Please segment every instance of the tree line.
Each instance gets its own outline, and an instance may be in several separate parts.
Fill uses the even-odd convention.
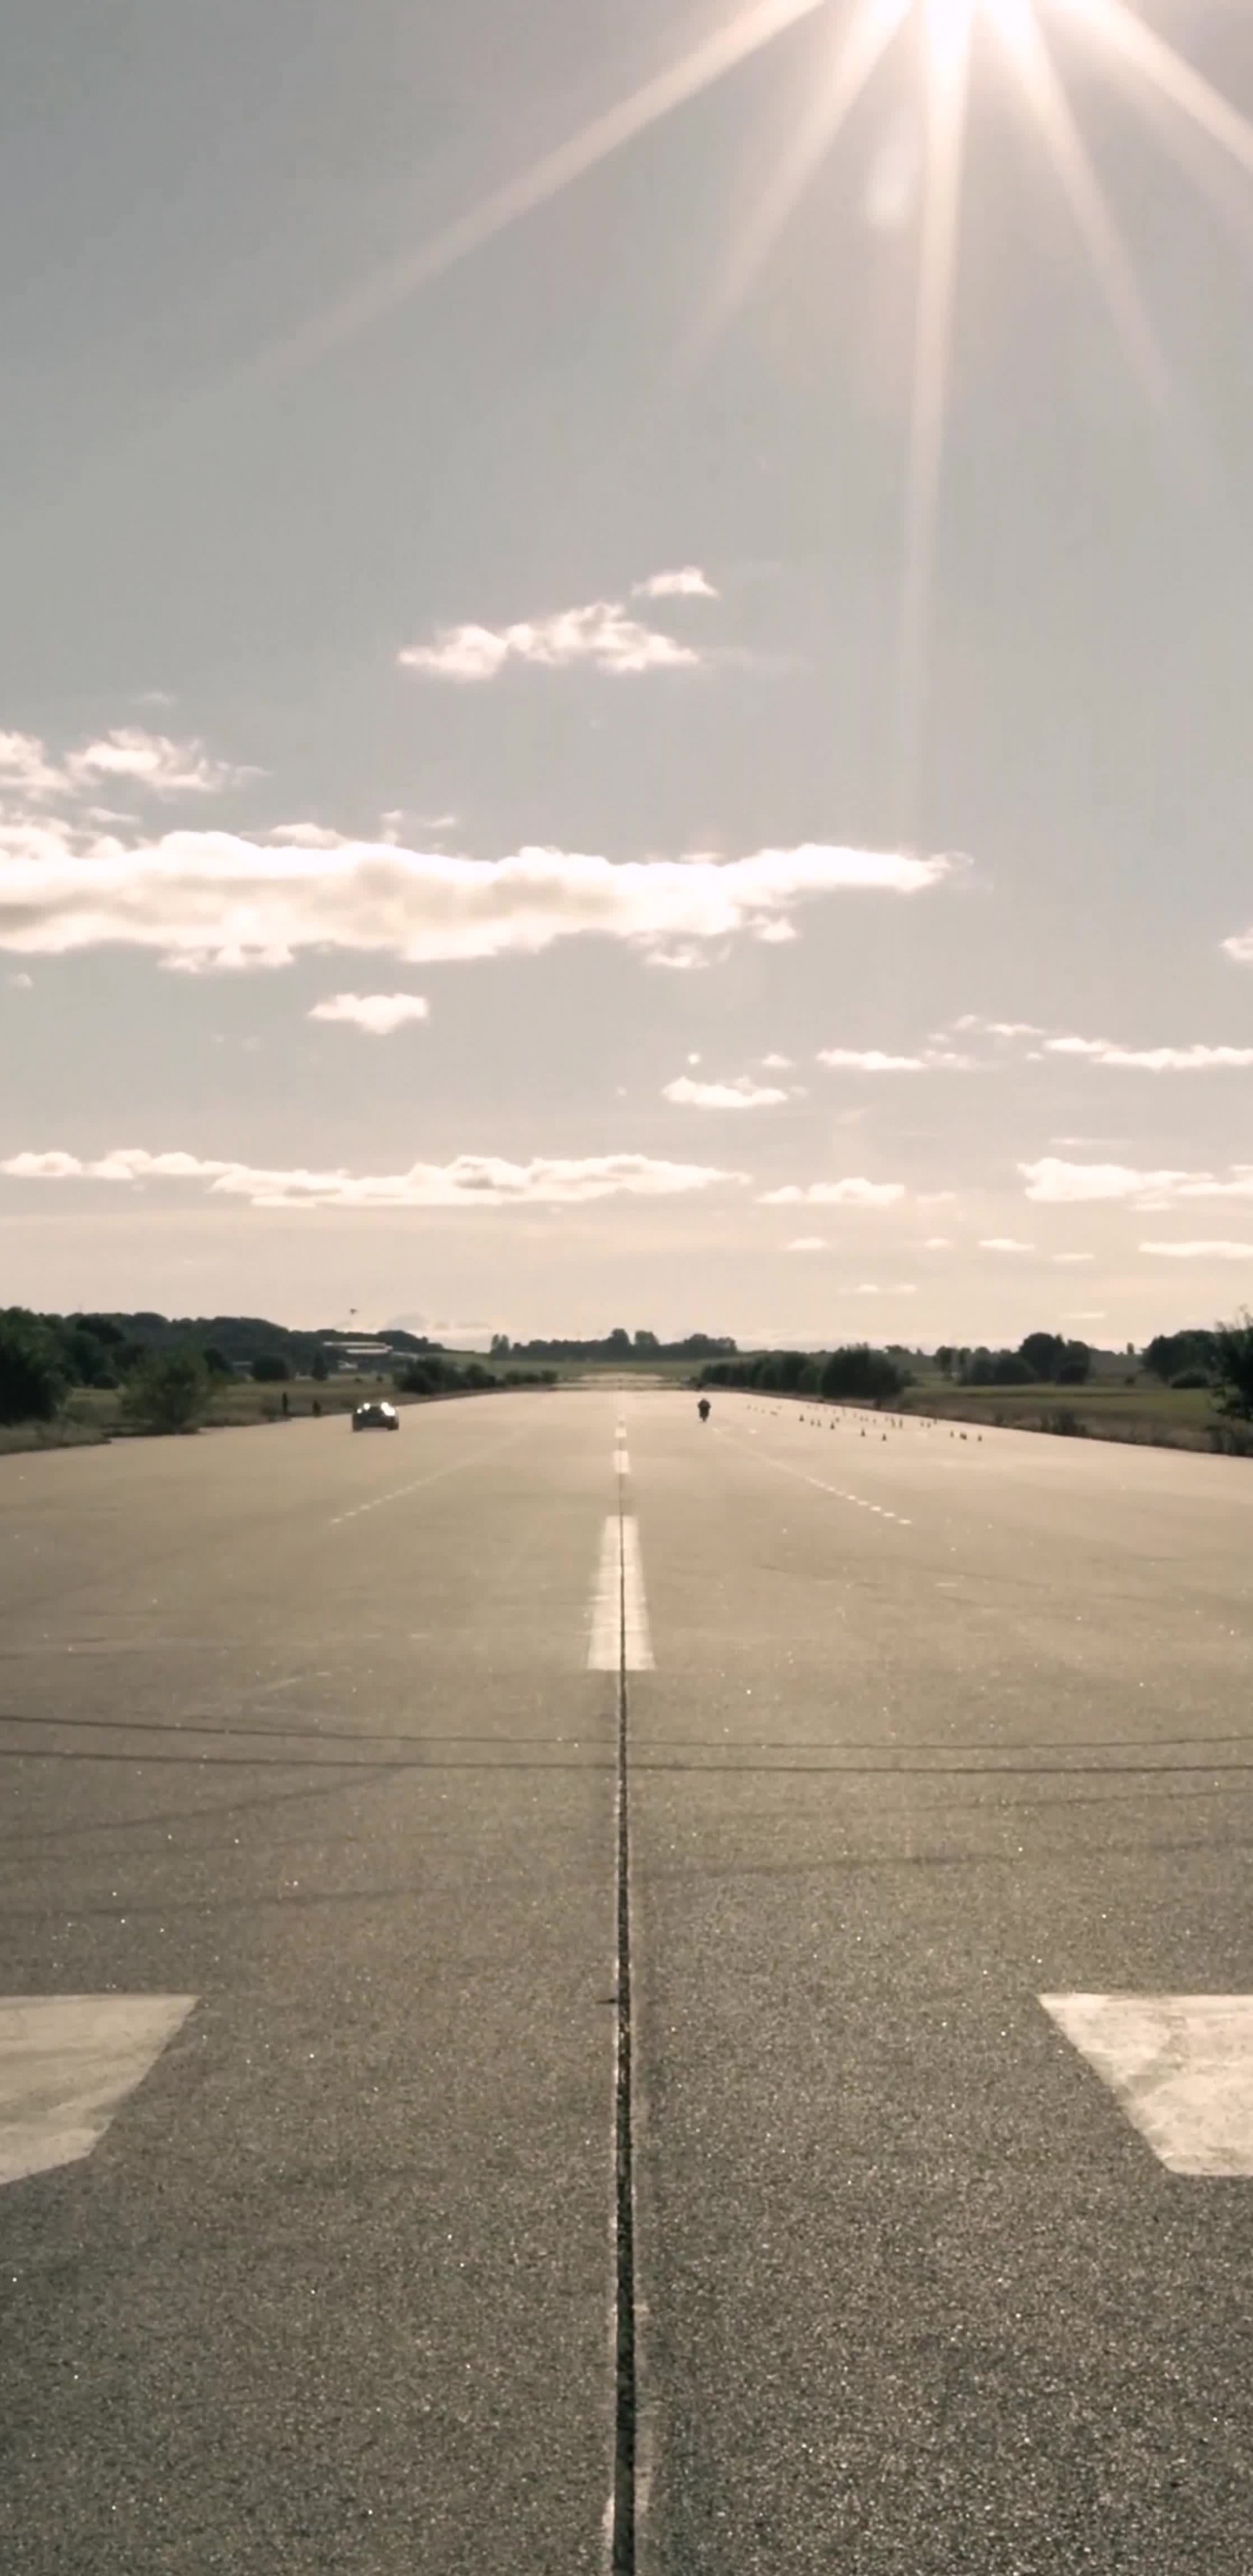
[[[157,1315],[76,1314],[66,1317],[13,1307],[0,1311],[0,1426],[54,1421],[76,1388],[117,1393],[122,1421],[132,1429],[171,1432],[194,1428],[207,1417],[215,1391],[245,1375],[262,1384],[282,1387],[299,1375],[323,1383],[338,1372],[339,1354],[335,1340],[241,1317],[178,1323]],[[507,1384],[552,1383],[556,1370],[490,1369],[474,1356],[457,1360],[421,1337],[398,1333],[389,1336],[398,1363],[392,1373],[397,1390],[415,1396],[481,1391]]]

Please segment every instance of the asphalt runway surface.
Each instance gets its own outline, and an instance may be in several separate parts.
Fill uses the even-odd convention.
[[[0,1999],[0,2337],[0,2563],[7,2576],[506,2576],[583,2576],[616,2561],[649,2576],[1249,2575],[1253,2568],[1253,1913],[1253,1471],[1246,1462],[873,1418],[722,1395],[702,1430],[690,1394],[602,1389],[414,1407],[396,1437],[352,1438],[338,1420],[0,1460]],[[175,2000],[86,2153],[27,2158],[4,2095],[33,2017],[65,2000],[106,2032],[130,1998]]]

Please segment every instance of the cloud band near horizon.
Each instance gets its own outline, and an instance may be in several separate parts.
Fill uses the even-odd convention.
[[[416,1163],[398,1175],[355,1175],[343,1170],[269,1169],[235,1161],[130,1147],[87,1160],[61,1150],[19,1153],[0,1164],[0,1173],[11,1180],[55,1183],[83,1182],[132,1188],[148,1181],[205,1184],[210,1195],[243,1200],[256,1208],[424,1209],[583,1204],[613,1197],[670,1198],[747,1180],[745,1173],[630,1154],[569,1159],[536,1157],[524,1165],[489,1156],[460,1155],[446,1165]]]
[[[224,831],[179,830],[134,848],[108,837],[82,848],[63,830],[40,819],[0,837],[0,947],[19,955],[63,955],[111,944],[148,950],[182,971],[287,966],[301,950],[387,952],[412,965],[538,954],[563,938],[592,935],[616,939],[664,958],[670,943],[708,943],[741,933],[768,939],[790,931],[792,913],[818,897],[857,890],[911,895],[939,884],[956,872],[955,859],[814,843],[726,860],[713,857],[625,861],[534,846],[494,861],[353,840],[269,844]]]

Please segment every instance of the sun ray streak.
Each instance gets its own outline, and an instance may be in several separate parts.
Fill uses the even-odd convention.
[[[1097,279],[1115,324],[1148,394],[1164,405],[1169,387],[1164,362],[1142,302],[1133,270],[1045,42],[1031,0],[999,0],[991,21],[1018,75],[1091,258]]]
[[[533,211],[546,204],[678,108],[693,99],[807,17],[828,5],[828,0],[756,0],[676,62],[598,116],[562,145],[500,188],[415,251],[401,256],[286,343],[279,357],[288,363],[300,363],[385,315]]]
[[[924,0],[924,41],[928,57],[926,174],[915,339],[913,404],[910,440],[897,715],[897,788],[903,841],[916,832],[921,743],[924,721],[935,543],[949,373],[972,33],[977,0]]]
[[[853,19],[831,61],[828,79],[822,84],[803,119],[789,151],[734,248],[723,277],[694,335],[694,355],[701,357],[709,351],[747,295],[803,195],[912,8],[913,0],[859,0]]]
[[[1082,29],[1095,35],[1156,87],[1177,108],[1253,175],[1253,123],[1135,14],[1124,0],[1054,0],[1055,7]]]

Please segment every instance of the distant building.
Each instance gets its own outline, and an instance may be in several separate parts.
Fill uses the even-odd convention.
[[[323,1344],[328,1360],[343,1374],[365,1376],[387,1374],[400,1364],[403,1355],[379,1338],[349,1338],[339,1339],[323,1336]]]

